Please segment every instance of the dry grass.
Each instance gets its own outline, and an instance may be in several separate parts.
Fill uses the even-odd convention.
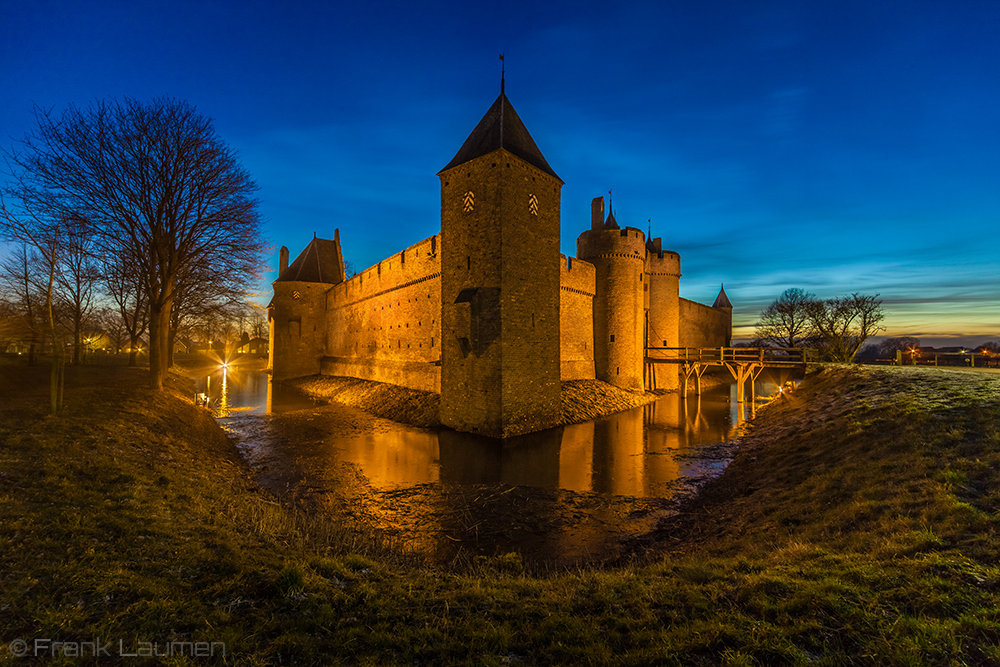
[[[470,562],[464,570],[430,569],[387,552],[367,538],[263,495],[207,413],[192,406],[188,381],[174,376],[164,394],[148,392],[143,372],[126,369],[68,369],[67,412],[57,419],[43,415],[46,369],[0,368],[0,640],[114,641],[115,649],[101,664],[124,664],[636,665],[1000,665],[1000,408],[995,377],[906,369],[830,368],[810,377],[793,399],[771,405],[754,424],[735,463],[682,516],[636,544],[633,562],[612,568],[528,575],[516,554]],[[226,658],[144,659],[116,657],[118,640],[128,648],[140,641],[223,641]],[[0,645],[0,662],[7,664],[79,664],[79,658],[52,655],[14,659]]]

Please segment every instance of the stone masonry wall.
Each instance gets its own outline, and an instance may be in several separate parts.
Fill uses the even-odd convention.
[[[679,296],[680,259],[678,254],[669,251],[647,253],[646,271],[647,281],[646,288],[648,315],[648,343],[651,348],[663,347],[670,348],[679,346],[680,317],[678,304]],[[670,364],[656,364],[657,388],[671,390],[678,388],[678,367]],[[670,355],[666,351],[648,350],[648,356],[652,358],[663,358]]]
[[[441,299],[440,238],[436,234],[389,257],[330,290],[327,299],[326,354],[322,361],[322,373],[391,383],[415,389],[440,392],[441,325],[440,318]]]
[[[731,315],[723,311],[695,302],[680,298],[680,337],[679,346],[684,347],[724,347],[727,343],[731,326]]]
[[[320,366],[324,351],[324,328],[326,321],[325,304],[325,292],[330,288],[330,284],[293,281],[274,282],[274,295],[268,311],[269,323],[269,362],[274,380],[280,380],[320,373]]]
[[[500,164],[505,180],[502,189],[500,218],[502,222],[501,271],[501,317],[503,436],[507,437],[558,425],[560,420],[560,276],[559,261],[561,181],[514,156]]]
[[[442,253],[442,338],[441,423],[455,428],[499,437],[536,430],[558,423],[559,415],[559,190],[562,183],[501,148],[439,174],[441,179]]]
[[[561,380],[595,379],[593,324],[593,302],[595,291],[595,265],[585,261],[560,255],[560,329],[561,351]]]

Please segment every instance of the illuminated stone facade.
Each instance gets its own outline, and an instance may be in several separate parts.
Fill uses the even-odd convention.
[[[619,226],[612,213],[605,218],[603,197],[593,200],[591,226],[578,237],[576,259],[559,254],[561,181],[548,164],[503,92],[441,173],[441,231],[346,280],[338,231],[332,240],[315,238],[289,267],[285,248],[269,309],[271,370],[275,380],[320,373],[381,381],[441,394],[441,422],[449,427],[504,438],[553,426],[560,421],[560,381],[596,378],[627,389],[643,390],[647,347],[718,347],[730,343],[732,308],[723,291],[713,308],[679,298],[680,259],[676,253],[662,250],[660,238],[648,240],[642,230]],[[678,383],[674,366],[659,366],[658,388],[675,388]]]

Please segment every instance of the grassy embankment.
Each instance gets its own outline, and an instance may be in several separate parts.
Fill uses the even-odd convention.
[[[810,378],[793,398],[765,410],[746,437],[744,451],[687,513],[636,544],[636,558],[629,564],[537,576],[524,571],[516,555],[482,560],[465,572],[432,569],[394,555],[364,537],[282,505],[258,490],[207,412],[192,406],[189,380],[173,377],[165,394],[151,395],[133,368],[68,368],[65,414],[45,417],[45,370],[0,365],[0,662],[12,664],[79,664],[77,657],[12,658],[5,648],[14,639],[112,643],[104,664],[481,664],[1000,665],[1000,541],[996,535],[1000,505],[1000,387],[997,376],[918,369],[828,369]],[[120,658],[119,643],[131,654],[155,641],[226,642],[226,658]]]

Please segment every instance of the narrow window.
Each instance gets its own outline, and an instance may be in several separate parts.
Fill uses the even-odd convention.
[[[615,342],[615,335],[613,334],[611,335],[610,336],[610,342]]]

